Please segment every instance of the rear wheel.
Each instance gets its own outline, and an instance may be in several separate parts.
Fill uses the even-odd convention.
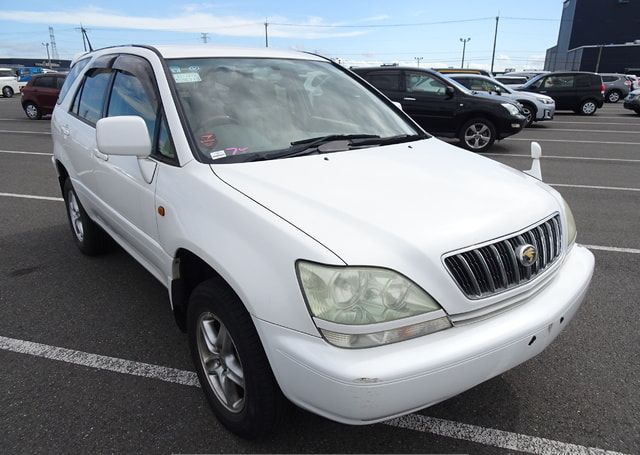
[[[489,149],[496,139],[496,131],[493,123],[486,119],[482,118],[473,118],[465,123],[462,127],[459,134],[459,138],[465,148],[475,152],[483,152]]]
[[[611,90],[607,95],[607,101],[611,103],[616,103],[622,98],[622,94],[620,91],[616,90]]]
[[[2,92],[3,97],[9,98],[13,96],[14,94],[14,92],[12,88],[8,86],[4,86],[6,87],[3,87]]]
[[[38,106],[35,104],[31,102],[26,102],[23,107],[25,112],[25,113],[29,119],[34,120],[38,120],[42,118],[42,114]]]
[[[191,353],[203,391],[216,417],[229,430],[242,437],[252,439],[265,436],[274,430],[281,417],[286,401],[278,386],[250,315],[233,291],[215,277],[198,285],[191,294],[187,312],[187,328]]]
[[[593,100],[586,100],[581,104],[579,109],[577,112],[582,115],[587,115],[589,116],[595,114],[597,110],[597,105],[595,101]]]
[[[72,185],[70,179],[66,179],[63,192],[69,223],[75,243],[83,254],[91,256],[97,255],[103,252],[107,249],[110,240],[107,234],[96,224],[91,220],[82,206]]]

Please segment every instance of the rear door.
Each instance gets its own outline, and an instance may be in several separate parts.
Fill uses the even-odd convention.
[[[574,109],[579,104],[575,86],[575,74],[554,74],[543,78],[539,86],[538,93],[547,95],[553,98],[556,103],[556,108],[561,110]]]
[[[401,70],[381,70],[379,71],[372,71],[365,74],[363,76],[366,80],[393,101],[402,102],[402,89]]]
[[[447,85],[440,79],[429,73],[416,70],[404,70],[404,77],[405,87],[401,101],[404,110],[421,126],[426,130],[433,133],[450,133],[455,132],[456,126],[453,120],[457,102],[455,96],[449,97],[446,92]]]
[[[36,102],[43,112],[44,113],[50,113],[53,109],[56,103],[59,90],[57,86],[56,77],[54,76],[39,76],[33,82],[33,88],[32,90],[35,94]]]

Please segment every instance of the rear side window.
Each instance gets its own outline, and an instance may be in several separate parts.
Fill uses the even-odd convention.
[[[15,77],[16,75],[14,71],[8,70],[0,70],[0,77]]]
[[[103,116],[105,98],[112,74],[110,71],[91,71],[85,78],[82,86],[76,95],[77,103],[74,102],[74,113],[82,119],[93,125]]]
[[[55,78],[51,76],[45,76],[43,77],[39,77],[34,80],[33,86],[44,88],[56,88],[56,85]]]
[[[85,67],[90,60],[90,58],[85,58],[75,63],[68,75],[67,75],[58,97],[57,103],[60,104],[77,78],[80,73]]]
[[[365,79],[374,86],[380,90],[392,90],[399,91],[401,90],[400,83],[401,83],[400,72],[398,71],[385,71],[383,72],[372,72],[365,75]]]
[[[612,76],[602,76],[603,83],[604,82],[614,82],[618,80],[618,77]]]
[[[591,75],[587,74],[583,74],[585,75],[580,75],[576,76],[576,88],[586,88],[594,86],[600,86],[602,79],[598,76]]]

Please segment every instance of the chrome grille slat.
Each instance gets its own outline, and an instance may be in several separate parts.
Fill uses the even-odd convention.
[[[485,298],[526,283],[534,279],[548,268],[561,256],[562,250],[561,226],[559,214],[523,232],[480,247],[452,254],[444,258],[444,262],[451,275],[465,295],[472,299]],[[538,253],[534,264],[529,267],[523,266],[517,258],[516,251],[519,246],[529,244],[535,247]]]

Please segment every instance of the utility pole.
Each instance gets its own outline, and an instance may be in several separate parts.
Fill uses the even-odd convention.
[[[604,45],[600,45],[598,55],[596,66],[594,72],[597,73],[599,72],[600,63]]]
[[[47,58],[48,63],[48,67],[51,68],[51,60],[49,50],[49,45],[48,41],[47,43],[42,42],[41,44],[44,46],[46,46]]]
[[[205,45],[208,41],[208,33],[204,32],[202,33],[201,34],[201,38],[204,44],[205,42]]]
[[[499,15],[494,19],[496,19],[495,30],[493,48],[492,56],[491,69],[491,73],[493,74],[494,69],[495,55],[497,39],[498,28],[499,22]]]
[[[58,53],[56,44],[55,40],[54,29],[50,25],[49,29],[51,48],[51,56],[55,59],[59,59],[59,55]]]
[[[464,68],[464,64],[466,47],[466,43],[471,40],[470,36],[469,38],[465,38],[467,39],[460,38],[460,41],[463,42],[463,50],[462,57],[461,68]]]
[[[417,67],[420,67],[420,61],[423,60],[423,57],[414,57],[415,61],[416,59]]]
[[[265,32],[265,47],[267,48],[269,47],[268,40],[268,21],[266,17],[265,20],[264,24]]]

